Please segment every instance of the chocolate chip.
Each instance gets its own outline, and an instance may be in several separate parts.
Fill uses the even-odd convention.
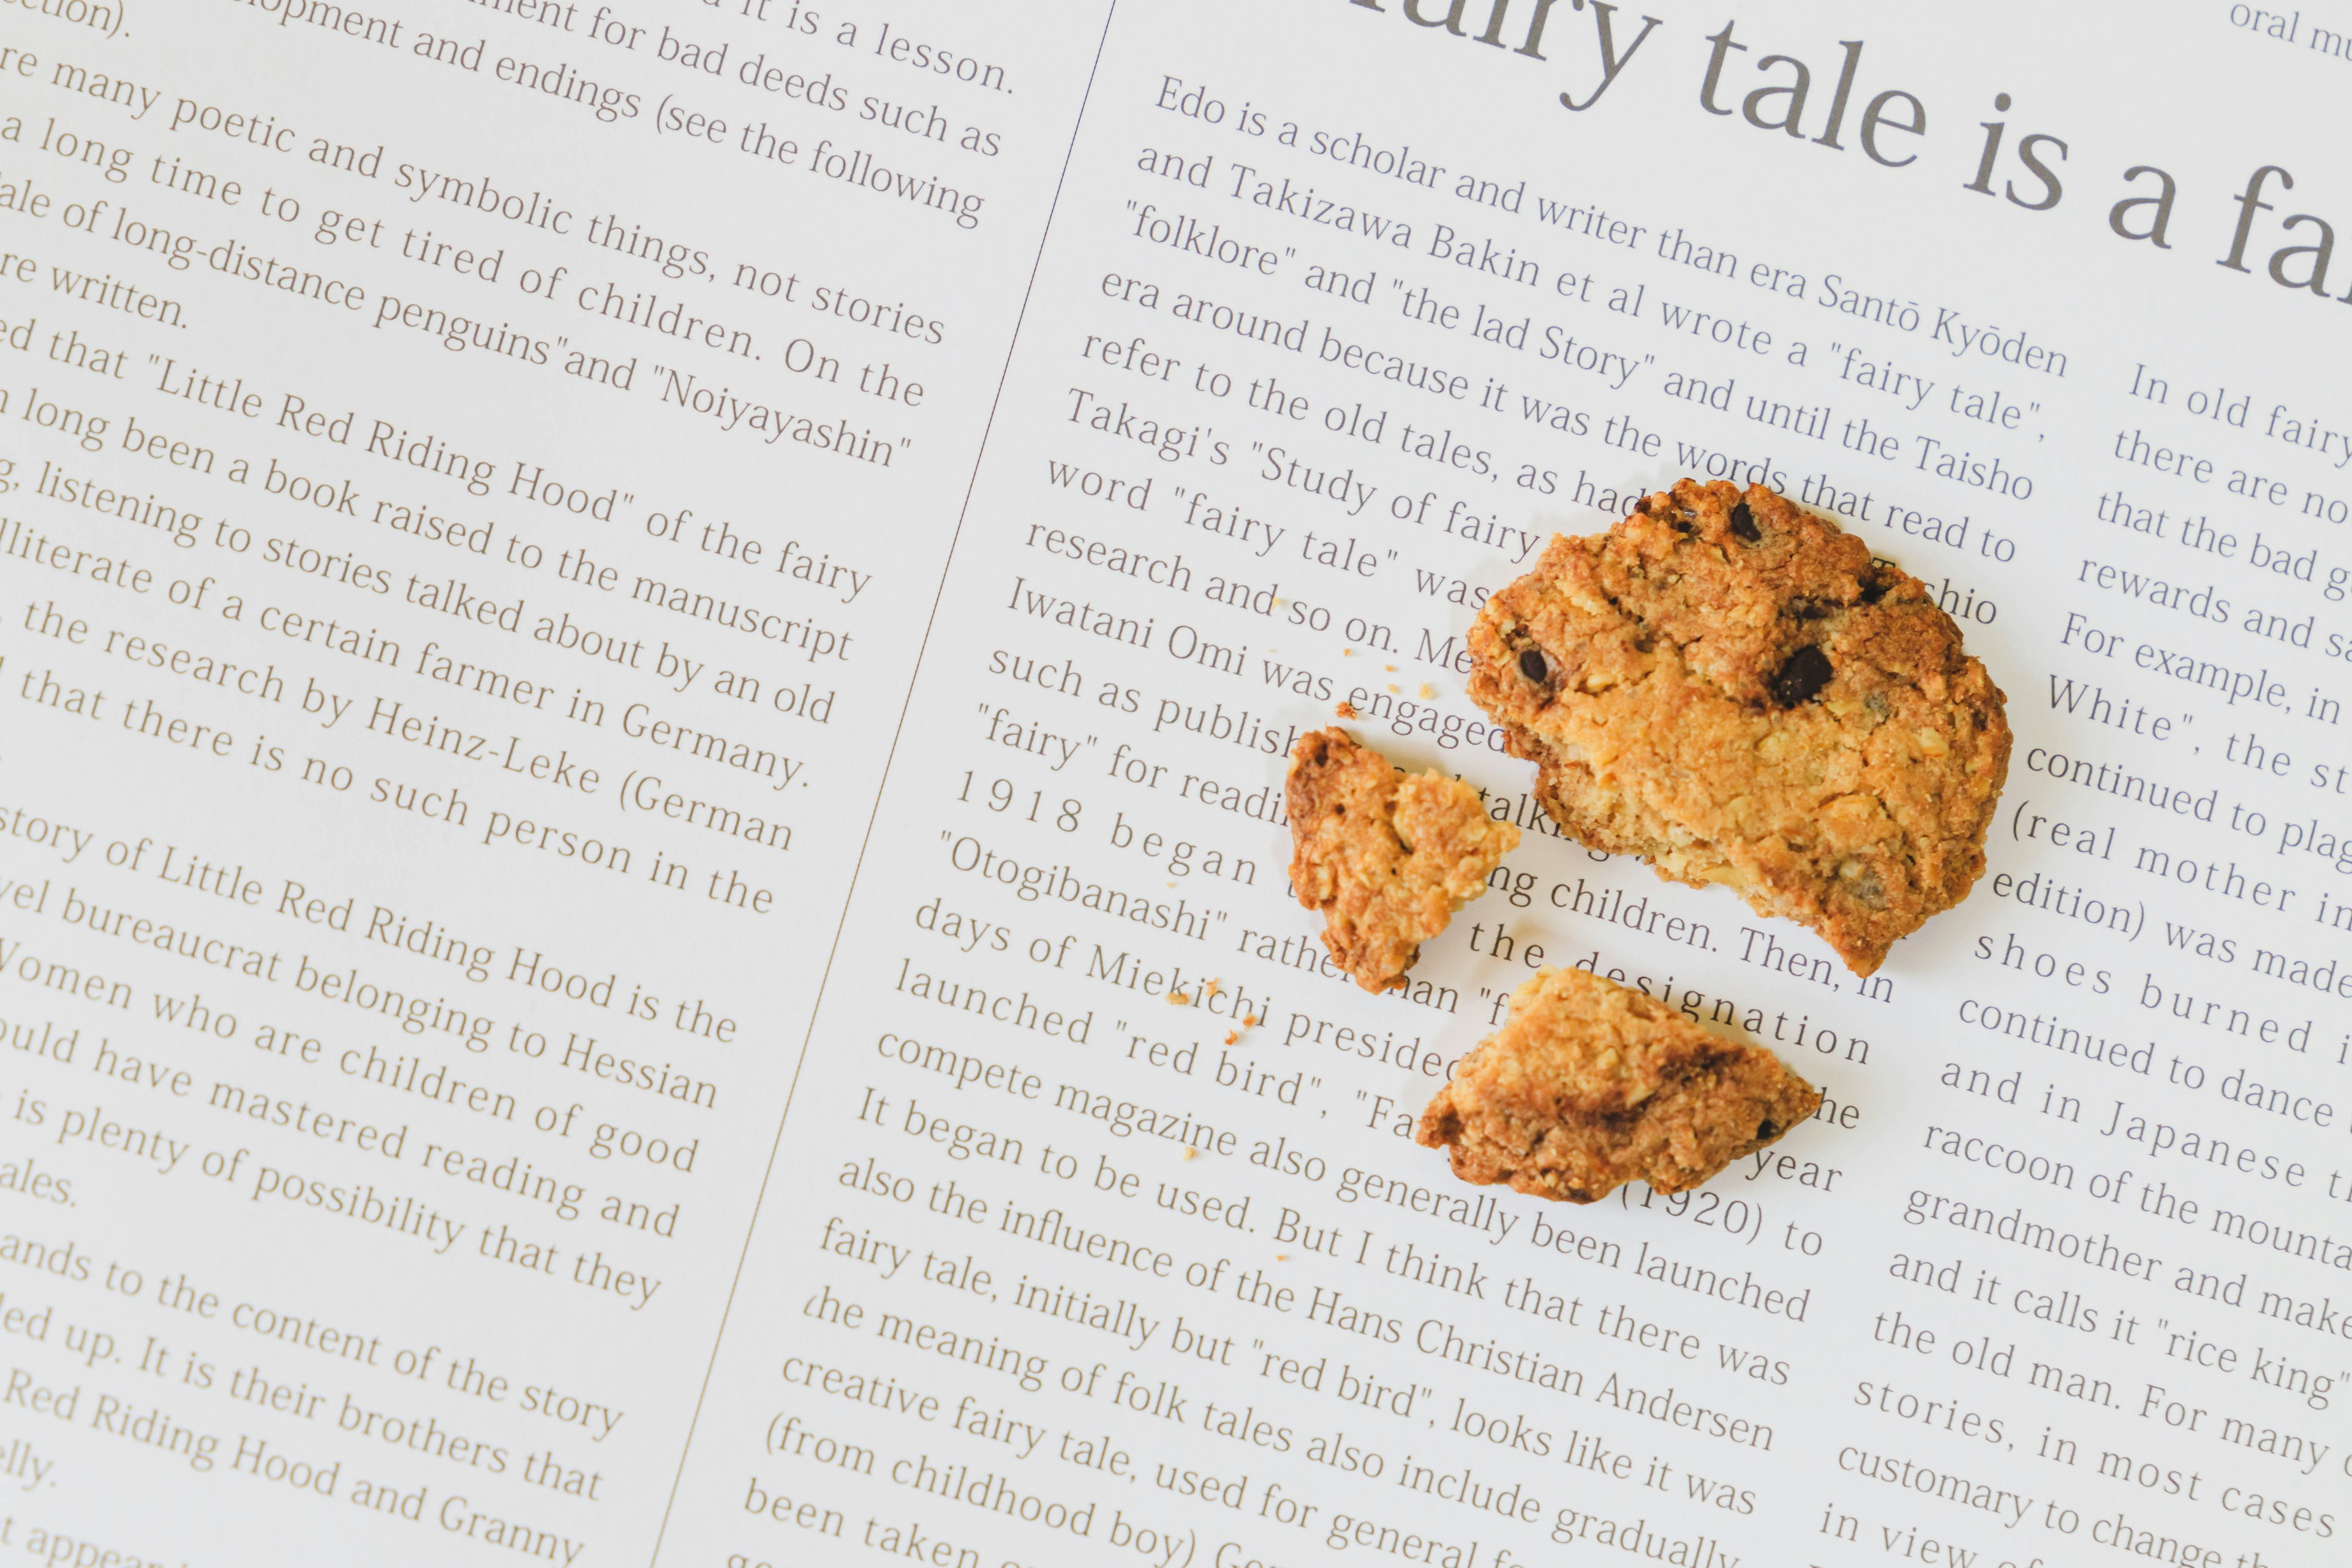
[[[1769,688],[1772,698],[1779,706],[1792,707],[1811,700],[1829,683],[1834,674],[1830,662],[1818,647],[1807,646],[1792,654],[1771,679]]]
[[[1523,651],[1518,661],[1521,671],[1529,681],[1538,683],[1546,682],[1549,675],[1548,667],[1543,655],[1538,649],[1531,647]]]
[[[1751,510],[1744,500],[1734,505],[1730,514],[1730,529],[1735,535],[1750,543],[1760,542],[1761,533],[1754,521]]]
[[[1889,584],[1879,579],[1874,574],[1863,579],[1861,587],[1860,599],[1864,605],[1874,605],[1881,601],[1888,590]]]

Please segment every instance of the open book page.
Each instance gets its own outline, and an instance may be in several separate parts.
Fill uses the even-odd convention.
[[[26,0],[0,21],[0,985],[7,1136],[0,1145],[0,1552],[56,1563],[1299,1563],[2322,1564],[2343,1552],[2352,916],[2345,727],[2352,441],[2325,351],[2352,280],[2333,243],[2352,195],[2324,158],[2352,25],[2218,5],[1909,18],[1877,10],[1332,0],[1311,5],[642,5]],[[1780,489],[1926,580],[2007,694],[2017,743],[1981,882],[1860,982],[1809,931],[1563,839],[1465,689],[1471,620],[1559,531],[1592,533],[1685,474]],[[1568,1206],[1456,1182],[1411,1122],[1538,967],[1580,963],[1776,1052],[1827,1094],[1814,1120],[1695,1193]],[[1333,968],[1286,885],[1285,754],[1344,705],[1360,740],[1472,782],[1526,841],[1391,995],[1370,998]]]

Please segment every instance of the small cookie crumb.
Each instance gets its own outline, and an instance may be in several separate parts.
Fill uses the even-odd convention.
[[[1190,1161],[1198,1157],[1200,1152],[1197,1148],[1191,1146],[1185,1146],[1182,1150],[1181,1158],[1185,1161]]]
[[[1419,697],[1424,700],[1432,699],[1436,695],[1434,688],[1427,683],[1423,683],[1419,689]]]
[[[1213,998],[1222,994],[1223,988],[1221,978],[1213,977],[1204,983],[1202,989],[1202,995]]]
[[[1344,720],[1355,720],[1360,716],[1350,703],[1343,700],[1335,705],[1335,716]]]
[[[1188,994],[1179,990],[1171,990],[1167,995],[1166,1000],[1170,1005],[1189,1005],[1193,998]]]
[[[1228,1031],[1224,1037],[1223,1043],[1228,1046],[1237,1043],[1239,1037],[1238,1031]]]

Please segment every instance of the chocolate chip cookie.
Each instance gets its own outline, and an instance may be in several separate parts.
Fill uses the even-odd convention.
[[[1504,1184],[1531,1195],[1580,1204],[1597,1201],[1626,1181],[1641,1179],[1663,1194],[1699,1185],[1733,1162],[1766,1146],[1813,1114],[1822,1096],[1766,1049],[1709,1034],[1659,1001],[1580,970],[1546,968],[1517,988],[1505,1026],[1463,1059],[1454,1079],[1436,1094],[1416,1126],[1418,1142],[1446,1149],[1455,1175],[1473,1184]]]
[[[1816,930],[1858,975],[1874,972],[1895,942],[1964,898],[1985,866],[1984,837],[2011,755],[2003,697],[1922,584],[1838,527],[1764,488],[1685,480],[1646,500],[1605,535],[1555,538],[1534,569],[1489,600],[1470,633],[1471,695],[1505,730],[1512,753],[1538,764],[1538,796],[1565,831],[1593,849],[1643,857],[1668,880],[1729,886],[1760,913],[1786,917]]]
[[[1286,786],[1286,804],[1295,842],[1290,876],[1300,904],[1326,914],[1325,944],[1335,963],[1369,992],[1401,987],[1421,943],[1443,931],[1453,912],[1485,890],[1485,879],[1519,841],[1517,826],[1489,819],[1475,788],[1441,773],[1406,774],[1336,727],[1303,734],[1295,745]]]

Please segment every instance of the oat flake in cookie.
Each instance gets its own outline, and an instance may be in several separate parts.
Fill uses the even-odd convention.
[[[1596,1202],[1624,1182],[1640,1179],[1662,1194],[1693,1188],[1813,1115],[1821,1094],[1762,1047],[1710,1035],[1664,1004],[1581,970],[1546,968],[1514,992],[1506,1026],[1463,1059],[1453,1080],[1434,1097],[1417,1125],[1418,1142],[1446,1149],[1455,1175],[1475,1184],[1503,1184],[1536,1196],[1575,1203]]]
[[[1286,806],[1295,842],[1290,876],[1301,905],[1326,914],[1325,943],[1334,962],[1368,992],[1401,987],[1422,942],[1442,932],[1454,911],[1484,891],[1485,879],[1519,841],[1517,827],[1489,819],[1475,788],[1440,773],[1407,774],[1336,727],[1303,734],[1295,745],[1286,786]]]
[[[2000,693],[1922,584],[1837,527],[1764,488],[1682,480],[1601,536],[1555,538],[1534,569],[1489,601],[1470,633],[1471,695],[1505,730],[1513,754],[1538,763],[1538,796],[1566,832],[1594,849],[1643,857],[1667,879],[1731,887],[1757,909],[1815,929],[1858,975],[1876,970],[1894,942],[1964,898],[1985,866],[1984,839],[2012,743]]]

